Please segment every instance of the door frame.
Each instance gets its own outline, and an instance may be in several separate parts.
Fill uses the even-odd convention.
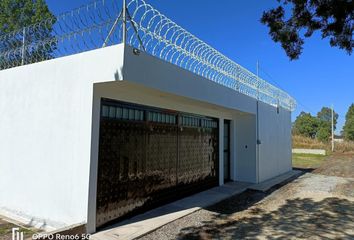
[[[227,150],[225,150],[225,141],[222,142],[224,142],[223,151],[223,155],[224,157],[225,156],[225,152],[229,153],[228,154],[228,158],[226,160],[227,162],[228,172],[228,176],[227,178],[224,173],[224,177],[224,182],[228,182],[232,180],[231,175],[231,120],[225,119],[224,120],[224,126],[223,133],[225,132],[225,128],[227,125],[228,129],[228,136]],[[225,158],[223,157],[223,160],[225,160]],[[222,136],[225,138],[225,135]],[[225,166],[225,163],[224,164]],[[225,173],[225,170],[224,171]]]

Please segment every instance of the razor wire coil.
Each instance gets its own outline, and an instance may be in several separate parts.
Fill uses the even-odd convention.
[[[222,85],[266,103],[275,106],[280,106],[292,112],[296,107],[296,101],[284,91],[272,85],[227,57],[195,36],[184,29],[143,0],[128,0],[127,5],[128,20],[126,24],[127,40],[126,44],[144,51],[154,56]],[[98,0],[53,18],[46,19],[40,22],[11,33],[0,35],[0,70],[61,57],[120,43],[122,43],[123,21],[121,17],[122,7],[117,0]]]

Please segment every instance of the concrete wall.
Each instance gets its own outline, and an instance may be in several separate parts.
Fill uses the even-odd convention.
[[[253,114],[243,114],[235,116],[235,142],[236,146],[235,153],[235,175],[234,180],[238,181],[257,183],[257,175],[256,152],[256,116]]]
[[[305,154],[322,155],[326,155],[326,150],[324,149],[304,149],[294,148],[296,149],[292,149],[292,153],[301,154]]]
[[[88,188],[90,160],[93,83],[103,81],[115,81],[121,74],[123,50],[123,46],[114,46],[97,51],[93,51],[43,62],[0,71],[0,214],[4,214],[22,221],[51,229],[75,223],[85,222],[87,217]]]
[[[277,108],[261,102],[259,104],[259,140],[262,142],[259,146],[259,182],[263,181],[291,170],[292,166],[291,141],[291,112],[279,107],[279,112],[277,112]]]
[[[243,112],[256,114],[256,100],[252,98],[209,80],[192,73],[177,66],[146,54],[142,52],[138,55],[133,54],[133,49],[127,45],[124,58],[124,68],[123,70],[124,80],[130,81],[141,84],[148,87],[157,89],[162,91],[208,103]]]

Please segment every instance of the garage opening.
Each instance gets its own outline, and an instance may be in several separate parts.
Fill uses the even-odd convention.
[[[219,150],[218,145],[219,132],[218,119],[199,115],[133,104],[107,99],[101,99],[101,108],[97,192],[96,226],[98,227],[113,220],[132,215],[218,185]]]

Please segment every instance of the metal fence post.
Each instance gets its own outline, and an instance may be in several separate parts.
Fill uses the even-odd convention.
[[[22,42],[22,46],[21,61],[21,65],[24,65],[25,63],[25,47],[26,33],[26,29],[24,26],[23,31]]]
[[[240,91],[240,72],[239,74],[240,70],[238,66],[236,68],[236,81],[237,79],[236,84],[236,89],[239,93]]]

